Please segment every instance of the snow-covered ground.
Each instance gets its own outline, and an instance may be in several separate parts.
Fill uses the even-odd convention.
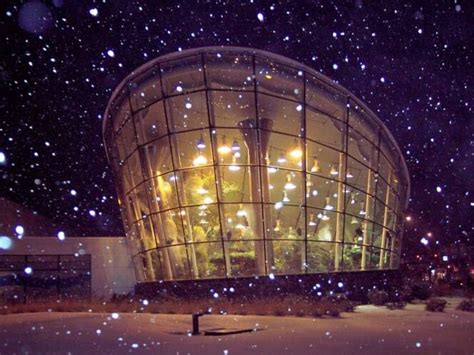
[[[406,309],[391,311],[383,307],[360,306],[355,313],[344,313],[341,318],[329,318],[319,319],[288,317],[214,315],[201,317],[201,330],[213,328],[258,328],[256,332],[222,336],[190,336],[191,315],[115,314],[81,313],[42,313],[16,314],[0,316],[0,354],[29,353],[115,354],[126,353],[185,354],[283,354],[350,354],[357,353],[390,354],[422,353],[427,354],[474,354],[474,314],[455,310],[452,303],[444,313],[425,312],[423,305],[408,305]]]

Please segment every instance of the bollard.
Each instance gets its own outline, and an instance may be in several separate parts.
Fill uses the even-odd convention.
[[[208,311],[204,311],[206,312],[197,312],[192,314],[192,318],[193,328],[192,335],[198,335],[200,334],[199,327],[199,317],[200,317],[206,314],[210,314],[212,312]]]

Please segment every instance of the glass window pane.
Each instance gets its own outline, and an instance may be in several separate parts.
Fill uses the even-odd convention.
[[[131,187],[135,187],[143,181],[143,175],[139,158],[138,151],[129,156],[125,163],[124,162],[125,168],[125,178],[127,183],[126,185]]]
[[[257,259],[259,255],[258,251],[263,251],[263,241],[239,241],[235,242],[225,242],[226,252],[230,261],[230,268],[229,272],[230,276],[253,276],[264,273],[259,272],[258,263]],[[263,253],[261,253],[261,257],[263,257]]]
[[[315,207],[322,209],[326,208],[329,211],[336,210],[337,206],[337,196],[338,182],[309,174],[307,176],[307,190],[306,203],[308,206]]]
[[[214,169],[212,168],[196,168],[177,172],[176,174],[177,178],[176,182],[178,186],[181,206],[196,205],[208,205],[216,202],[217,200],[216,195]]]
[[[340,120],[345,122],[347,106],[347,99],[343,94],[338,92],[327,84],[322,82],[321,79],[308,74],[306,76],[306,104],[315,108],[322,112]]]
[[[352,134],[358,134],[375,145],[376,147],[379,141],[378,137],[379,131],[379,127],[376,119],[368,114],[365,110],[353,102],[351,100],[351,105],[349,111],[349,125],[357,131]]]
[[[272,205],[265,205],[265,221],[269,224],[265,227],[267,228],[266,235],[266,239],[295,240],[300,240],[305,238],[305,209],[298,206],[291,206],[283,205],[281,208],[277,203]]]
[[[214,53],[205,55],[206,74],[207,84],[209,88],[223,89],[238,90],[253,90],[254,86],[253,78],[253,71],[252,56],[240,53],[235,55],[231,54],[224,54]]]
[[[187,243],[198,242],[198,243],[219,240],[221,239],[219,214],[217,204],[204,204],[197,207],[192,207],[182,208],[181,211],[184,229],[186,236]]]
[[[172,276],[171,280],[190,279],[191,277],[188,261],[187,254],[186,245],[174,245],[164,248],[160,249],[163,254],[166,254],[164,258],[168,258]]]
[[[244,203],[247,202],[259,202],[261,198],[261,194],[258,175],[258,167],[253,167],[233,165],[234,166],[219,167],[219,175],[221,183],[222,195],[222,202]],[[252,183],[256,183],[255,188],[251,190]]]
[[[350,157],[348,158],[347,173],[347,178],[346,180],[348,185],[352,186],[359,190],[366,191],[368,184],[368,180],[369,169],[357,161]],[[375,174],[371,173],[371,178],[373,178]],[[374,183],[375,178],[370,184],[374,184]]]
[[[336,212],[328,210],[323,210],[308,208],[307,210],[308,232],[307,239],[327,242],[336,241],[336,220],[338,215]]]
[[[169,173],[154,178],[146,182],[146,190],[148,195],[148,199],[151,206],[153,212],[168,210],[172,208],[178,207],[178,201],[177,197],[175,180],[176,180],[174,173]]]
[[[201,55],[194,55],[188,57],[170,61],[160,64],[163,86],[164,95],[167,96],[184,94],[204,88],[204,78],[201,61]]]
[[[334,270],[334,243],[322,242],[308,241],[307,246],[307,271],[310,273],[326,272]]]
[[[204,128],[209,126],[205,93],[203,92],[200,92],[191,94],[176,96],[165,100],[166,110],[168,118],[168,122],[171,131],[175,132],[191,130],[200,128]]]
[[[118,144],[119,156],[121,160],[125,160],[131,153],[135,151],[137,147],[135,133],[132,120],[130,118],[125,124],[121,130],[117,133],[118,139]]]
[[[209,92],[212,111],[214,126],[219,127],[239,128],[241,122],[248,119],[255,119],[256,114],[255,107],[255,93],[228,91],[211,91]]]
[[[202,243],[190,244],[188,247],[188,253],[191,263],[191,271],[195,278],[205,279],[212,278],[225,278],[225,267],[222,247],[222,243],[218,243]]]
[[[218,129],[214,131],[217,133],[213,135],[214,145],[215,143],[218,159],[219,157],[218,163],[222,165],[229,165],[236,166],[249,164],[249,157],[254,159],[259,155],[249,156],[249,151],[247,147],[248,144],[252,147],[251,143],[246,143],[247,138],[244,132],[238,129]],[[256,162],[255,165],[259,162]],[[232,168],[230,168],[231,172]]]
[[[359,271],[361,268],[361,262],[362,248],[360,244],[351,244],[345,243],[343,251],[343,271]]]
[[[257,88],[258,91],[298,101],[303,101],[303,72],[299,70],[280,64],[271,61],[267,59],[256,57],[256,79],[258,87]]]
[[[340,150],[342,150],[343,134],[342,135],[345,123],[330,117],[327,115],[308,107],[306,113],[306,138]]]
[[[131,113],[128,95],[128,90],[125,88],[120,91],[119,95],[115,99],[111,107],[110,111],[110,115],[107,119],[111,121],[111,126],[113,127],[113,131],[116,132],[120,129],[127,120],[131,117]]]
[[[260,128],[267,129],[279,132],[296,136],[302,136],[302,130],[303,104],[276,98],[263,94],[257,94],[258,112],[260,123],[259,122]],[[265,122],[262,120],[268,120]]]
[[[209,136],[209,131],[205,129],[203,130],[194,131],[171,135],[170,139],[173,152],[173,160],[176,169],[194,167],[201,167],[213,165],[213,158]]]
[[[300,205],[304,203],[304,185],[303,174],[299,172],[288,171],[283,169],[276,169],[275,173],[270,173],[269,176],[270,201],[264,201],[275,203],[280,202],[281,205],[291,204],[294,205]],[[264,170],[270,170],[269,168]]]
[[[146,178],[150,178],[156,176],[169,172],[173,170],[173,166],[171,157],[170,146],[168,137],[164,137],[138,149],[141,159],[141,163],[144,168]]]
[[[226,241],[235,241],[253,239],[259,239],[263,238],[262,205],[257,203],[254,204],[238,203],[232,204],[223,204],[222,207],[224,216],[224,220],[222,221],[225,232],[224,237]]]
[[[269,139],[265,131],[260,132],[261,140],[265,140],[269,141],[268,148],[268,157],[267,164],[274,167],[278,167],[296,170],[302,170],[303,146],[302,139],[281,134],[273,132],[271,133]],[[264,152],[260,153],[264,156]],[[262,165],[265,163],[262,160]]]
[[[307,171],[313,174],[320,176],[324,176],[329,178],[339,180],[339,163],[342,157],[340,152],[310,141],[306,141],[307,157]]]
[[[138,112],[134,115],[138,144],[142,145],[150,141],[152,141],[167,134],[167,128],[166,119],[165,119],[163,102],[161,101]]]
[[[130,100],[131,104],[133,110],[136,111],[149,105],[159,100],[162,96],[159,76],[159,72],[157,67],[152,67],[129,83],[130,96]]]
[[[303,241],[291,240],[293,241],[272,241],[273,247],[273,263],[271,269],[271,273],[282,274],[293,274],[304,273],[305,271],[304,264],[305,266],[305,246]]]

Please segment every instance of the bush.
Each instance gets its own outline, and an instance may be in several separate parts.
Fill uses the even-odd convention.
[[[457,307],[458,311],[459,310],[470,312],[474,312],[474,300],[472,299],[466,299],[462,301],[461,302]]]
[[[406,302],[400,301],[398,302],[391,302],[386,304],[386,307],[391,310],[402,309],[404,309],[406,305]]]
[[[323,311],[320,309],[315,309],[312,314],[314,318],[321,318],[323,315]]]
[[[447,301],[443,299],[437,298],[430,298],[426,304],[426,308],[424,308],[428,311],[435,312],[443,312],[445,307],[447,303]]]
[[[411,287],[408,285],[403,285],[398,291],[398,297],[400,301],[406,302],[410,302],[414,299],[412,287]]]
[[[431,284],[427,282],[422,282],[418,284],[417,284],[412,287],[413,296],[421,300],[426,300],[430,298],[432,293],[431,286]]]
[[[388,293],[382,290],[373,289],[368,292],[368,296],[369,302],[370,303],[374,305],[383,305],[387,302],[388,298]]]
[[[332,317],[338,317],[340,316],[340,312],[339,309],[333,307],[331,308],[330,308],[326,310],[326,314]]]

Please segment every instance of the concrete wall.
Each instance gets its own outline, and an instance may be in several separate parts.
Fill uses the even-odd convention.
[[[109,297],[113,294],[125,294],[133,291],[135,284],[135,278],[131,261],[126,246],[126,241],[124,237],[67,237],[62,241],[55,237],[25,237],[21,239],[11,239],[12,245],[7,249],[0,249],[0,255],[8,254],[13,255],[38,254],[50,255],[55,254],[73,254],[78,253],[91,255],[92,291],[93,295],[99,297]]]

